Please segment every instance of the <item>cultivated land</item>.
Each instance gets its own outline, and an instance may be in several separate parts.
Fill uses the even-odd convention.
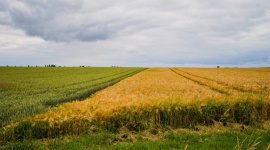
[[[49,140],[44,143],[37,140],[18,144],[17,143],[6,146],[6,148],[17,147],[29,147],[64,149],[70,146],[83,149],[103,148],[116,149],[162,149],[166,148],[185,149],[244,149],[249,148],[270,149],[270,133],[269,129],[270,107],[270,68],[264,68],[248,69],[228,68],[221,69],[213,68],[150,68],[123,80],[116,84],[98,92],[83,101],[74,101],[70,103],[64,103],[44,113],[33,116],[10,124],[1,129],[0,139],[5,142],[24,139],[47,139],[55,138],[55,141]],[[133,68],[133,74],[140,70]],[[112,147],[108,145],[118,143]],[[73,89],[79,92],[80,89]]]
[[[0,128],[13,118],[20,118],[46,111],[49,107],[55,106],[60,103],[76,100],[81,100],[87,97],[93,93],[117,82],[142,70],[141,68],[74,68],[48,68],[40,67],[36,68],[4,67],[0,67],[0,121]]]

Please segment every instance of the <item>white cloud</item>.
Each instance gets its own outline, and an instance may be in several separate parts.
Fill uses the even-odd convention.
[[[24,47],[29,47],[44,43],[44,40],[39,37],[29,37],[25,35],[23,31],[18,29],[14,29],[10,27],[6,26],[1,26],[0,24],[0,43],[1,47],[0,52],[3,53],[8,53],[13,54],[12,50],[13,51],[15,51],[20,52],[16,50],[18,50]],[[27,52],[23,50],[21,50],[22,53]]]
[[[197,65],[241,65],[246,64],[250,66],[254,63],[258,66],[263,66],[270,63],[270,42],[270,31],[269,27],[270,23],[270,3],[266,0],[257,1],[249,0],[224,0],[220,1],[210,0],[202,1],[198,0],[190,1],[186,0],[178,1],[174,0],[164,1],[143,0],[135,1],[107,0],[94,1],[80,0],[44,0],[40,1],[30,0],[26,1],[6,0],[0,1],[0,37],[1,41],[0,50],[0,65],[10,64],[37,63],[41,64],[46,63],[56,63],[60,65],[123,65],[133,66],[135,65],[146,66]],[[18,55],[22,55],[20,59],[16,59]]]

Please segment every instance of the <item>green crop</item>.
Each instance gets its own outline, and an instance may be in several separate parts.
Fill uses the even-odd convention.
[[[51,107],[64,102],[69,102],[75,100],[81,100],[87,97],[97,91],[113,84],[144,69],[142,68],[119,68],[91,67],[80,68],[76,67],[54,68],[48,68],[40,67],[36,68],[0,67],[0,127],[5,125],[11,120],[33,115],[47,110]]]

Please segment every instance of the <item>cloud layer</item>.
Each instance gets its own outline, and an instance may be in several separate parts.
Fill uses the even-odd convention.
[[[13,64],[33,64],[56,63],[60,65],[77,65],[81,64],[90,65],[117,65],[140,66],[207,66],[216,65],[239,66],[269,66],[270,62],[270,3],[266,0],[255,1],[251,0],[220,0],[222,1],[208,0],[203,1],[197,0],[192,1],[186,0],[179,1],[175,0],[164,1],[160,0],[142,0],[134,1],[112,0],[101,0],[97,2],[82,0],[42,0],[38,1],[32,0],[25,1],[13,0],[1,0],[0,5],[0,65]]]

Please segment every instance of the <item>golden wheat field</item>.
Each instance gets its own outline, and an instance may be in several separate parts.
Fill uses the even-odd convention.
[[[62,104],[43,114],[38,114],[18,122],[15,121],[1,130],[1,138],[6,140],[17,138],[33,138],[55,137],[67,134],[77,134],[98,128],[106,129],[114,131],[124,126],[132,130],[143,130],[156,125],[189,128],[193,128],[197,125],[210,125],[215,121],[243,123],[249,125],[257,124],[270,119],[270,68],[258,68],[254,69],[230,68],[219,69],[215,68],[150,68],[123,80],[116,84],[96,93],[90,97],[83,101],[77,101]]]

